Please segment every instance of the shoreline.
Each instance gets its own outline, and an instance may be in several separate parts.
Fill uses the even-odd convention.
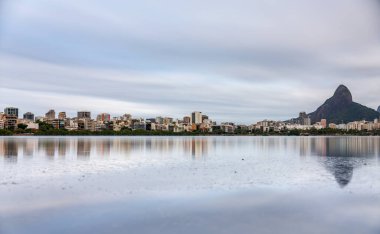
[[[339,134],[317,135],[290,135],[272,134],[268,135],[262,134],[264,135],[244,134],[204,134],[206,135],[198,134],[191,135],[191,134],[186,135],[186,134],[182,135],[166,134],[155,135],[143,134],[132,134],[128,135],[116,134],[112,135],[102,134],[75,134],[69,135],[71,134],[61,135],[57,134],[53,135],[47,134],[46,135],[40,134],[14,134],[12,135],[0,135],[0,137],[77,137],[75,136],[82,137],[137,137],[193,137],[218,137],[216,136],[225,137],[239,137],[243,136],[250,137],[320,137],[318,136],[325,137],[354,137],[352,136],[361,137],[369,137],[373,136],[378,138],[380,135],[373,134],[369,134],[365,135],[365,134],[360,135],[350,134]]]

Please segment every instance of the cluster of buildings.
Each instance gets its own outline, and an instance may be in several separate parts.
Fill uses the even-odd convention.
[[[202,114],[202,112],[193,112],[190,116],[186,116],[181,119],[175,119],[171,117],[164,117],[160,116],[153,118],[133,118],[131,114],[127,114],[117,117],[113,117],[108,113],[101,113],[96,116],[96,118],[92,118],[91,112],[87,111],[78,111],[76,117],[68,117],[65,112],[56,113],[55,110],[50,110],[43,116],[34,116],[34,114],[30,112],[24,113],[20,119],[18,108],[12,107],[5,108],[3,113],[0,112],[0,129],[8,129],[15,130],[21,123],[28,129],[39,129],[39,123],[43,122],[52,125],[52,127],[56,129],[79,130],[88,130],[93,131],[110,130],[119,131],[124,129],[137,130],[155,130],[176,132],[195,131],[212,132],[212,127],[217,125],[206,115]]]
[[[27,112],[20,116],[18,108],[12,107],[6,107],[3,112],[0,112],[0,129],[7,129],[14,130],[21,126],[27,129],[40,129],[40,123],[45,123],[51,125],[54,129],[83,130],[95,131],[110,130],[117,131],[129,129],[130,130],[137,130],[181,132],[191,132],[196,131],[207,132],[230,133],[245,133],[258,131],[263,132],[280,132],[286,130],[304,130],[330,128],[344,130],[366,130],[371,131],[380,129],[380,124],[377,118],[373,122],[367,121],[357,121],[345,124],[328,123],[326,119],[322,119],[318,122],[312,124],[310,118],[305,112],[301,112],[298,118],[287,121],[278,121],[264,120],[251,125],[237,125],[231,122],[223,122],[218,124],[207,116],[198,111],[192,112],[190,116],[185,116],[181,119],[175,119],[171,117],[164,117],[160,116],[153,118],[133,118],[131,114],[127,114],[117,117],[113,117],[108,113],[100,113],[93,119],[90,111],[78,111],[76,117],[68,117],[65,112],[60,112],[56,113],[55,110],[50,110],[43,116],[34,116],[32,112]]]
[[[318,122],[312,124],[310,117],[304,112],[300,112],[298,118],[293,119],[289,121],[273,121],[267,120],[261,121],[253,125],[252,130],[257,129],[255,130],[260,130],[264,132],[271,132],[269,131],[279,132],[283,130],[307,130],[316,129],[318,130],[326,128],[337,129],[345,131],[354,130],[362,131],[364,130],[371,131],[376,130],[380,130],[380,126],[379,119],[375,119],[372,121],[368,121],[364,120],[338,124],[332,123],[328,123],[327,119],[322,119]]]

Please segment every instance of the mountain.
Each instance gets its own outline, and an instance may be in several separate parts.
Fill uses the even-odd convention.
[[[377,110],[380,114],[380,105]]]
[[[326,102],[322,105],[315,111],[309,114],[312,123],[318,122],[322,119],[327,119],[327,122],[332,123],[345,123],[360,120],[365,120],[372,121],[380,116],[380,113],[372,109],[357,103],[353,101],[351,93],[347,87],[341,84],[336,90],[333,96],[325,101]]]

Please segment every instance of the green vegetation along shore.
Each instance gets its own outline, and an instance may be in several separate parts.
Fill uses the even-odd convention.
[[[138,130],[127,130],[115,131],[111,130],[95,131],[81,130],[69,131],[65,129],[41,129],[37,130],[23,129],[18,129],[13,131],[0,129],[0,136],[7,136],[29,135],[34,136],[198,136],[198,135],[202,136],[227,135],[231,136],[236,135],[263,136],[334,136],[338,135],[359,136],[380,136],[380,130],[374,131],[360,131],[354,130],[346,131],[328,128],[323,129],[297,130],[285,130],[278,132],[264,132],[257,130],[252,132],[248,131],[237,131],[234,133],[225,133],[221,131],[217,132],[203,132],[199,131],[187,132],[154,131]]]

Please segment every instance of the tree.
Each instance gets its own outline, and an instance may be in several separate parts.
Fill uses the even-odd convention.
[[[21,123],[17,125],[17,128],[20,129],[25,130],[28,126],[28,125]]]

